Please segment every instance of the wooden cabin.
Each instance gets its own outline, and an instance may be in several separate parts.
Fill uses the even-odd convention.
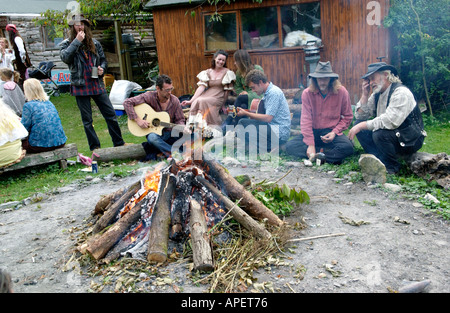
[[[382,28],[382,21],[388,12],[389,0],[372,1],[368,0],[264,0],[262,4],[255,3],[250,0],[238,0],[228,5],[223,0],[217,8],[221,22],[210,19],[217,10],[205,1],[150,0],[144,8],[153,12],[154,22],[154,34],[157,48],[160,73],[168,74],[174,81],[174,94],[178,96],[192,93],[197,87],[197,74],[210,66],[212,55],[218,49],[225,49],[231,56],[236,49],[248,49],[254,63],[261,65],[271,81],[283,89],[298,88],[300,84],[307,87],[307,76],[317,60],[330,61],[334,71],[340,75],[340,80],[349,91],[353,104],[359,99],[360,93],[361,76],[366,72],[368,64],[378,61],[377,57],[387,57],[382,61],[389,62],[391,50],[388,30]],[[232,56],[227,63],[229,68],[235,70]],[[318,47],[318,55],[308,53]]]

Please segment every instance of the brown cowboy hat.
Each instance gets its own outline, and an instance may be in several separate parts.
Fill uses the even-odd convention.
[[[310,78],[328,78],[326,77],[333,78],[339,78],[339,75],[333,72],[332,69],[331,64],[328,60],[327,62],[318,62],[314,73],[311,73],[307,76]]]
[[[68,21],[68,25],[71,26],[72,26],[76,23],[74,22],[84,22],[88,24],[89,26],[91,25],[89,20],[85,18],[83,14],[74,14],[70,20]]]
[[[366,74],[360,78],[364,79],[368,79],[369,77],[370,76],[376,72],[380,71],[389,70],[396,76],[398,76],[398,72],[396,68],[394,66],[387,64],[384,62],[376,62],[378,63],[373,63],[368,66],[368,70]]]

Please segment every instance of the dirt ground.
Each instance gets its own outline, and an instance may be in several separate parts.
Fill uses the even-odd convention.
[[[311,203],[295,211],[285,220],[292,225],[303,220],[307,227],[294,233],[295,238],[311,237],[332,234],[340,235],[290,243],[284,261],[287,265],[270,267],[258,270],[255,276],[259,292],[354,293],[388,293],[414,282],[430,280],[431,284],[424,291],[431,293],[450,293],[449,222],[423,208],[416,202],[403,198],[400,194],[368,186],[364,182],[352,183],[346,180],[337,181],[332,174],[306,167],[301,162],[287,162],[278,168],[249,164],[227,165],[232,175],[247,174],[257,183],[263,179],[276,180],[292,171],[278,183],[303,188],[311,198]],[[20,293],[83,293],[92,291],[102,277],[92,277],[82,272],[76,258],[71,261],[77,238],[87,227],[87,220],[100,197],[132,183],[143,174],[141,170],[126,178],[107,177],[77,182],[46,195],[39,195],[40,201],[12,208],[0,207],[0,267],[12,275],[14,291]],[[139,290],[146,292],[203,292],[206,287],[194,285],[189,277],[187,263],[172,263],[164,269],[170,279],[143,276]],[[103,288],[101,292],[114,292],[116,281]],[[344,219],[367,222],[359,226],[344,223]]]

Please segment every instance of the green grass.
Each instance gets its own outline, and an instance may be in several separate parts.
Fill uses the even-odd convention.
[[[78,151],[84,155],[91,156],[91,154],[84,131],[79,110],[74,97],[67,93],[63,93],[58,97],[52,97],[51,100],[57,109],[59,113],[65,133],[68,138],[68,143],[77,143]],[[113,145],[107,129],[106,123],[98,108],[92,100],[93,123],[98,137],[101,143],[102,148],[112,147]],[[146,140],[142,137],[136,137],[129,132],[127,125],[127,118],[126,114],[118,117],[120,127],[121,127],[123,139],[128,143],[140,143]]]
[[[80,164],[69,166],[67,170],[61,170],[56,164],[37,167],[0,175],[0,203],[22,200],[40,192],[51,192],[56,188],[70,183],[77,179],[83,179],[88,174],[79,170],[86,167]],[[402,196],[422,202],[429,209],[436,212],[445,218],[450,220],[450,191],[446,191],[433,182],[428,182],[413,175],[405,165],[399,175],[388,175],[388,182],[400,184],[404,192]],[[69,94],[63,94],[59,97],[51,98],[60,115],[65,132],[68,138],[68,143],[76,143],[79,152],[87,156],[91,156],[82,124],[80,114],[74,97]],[[450,135],[450,112],[438,112],[438,118],[432,118],[424,116],[425,126],[428,136],[421,151],[435,154],[441,152],[450,153],[449,139]],[[343,177],[352,172],[357,174],[351,175],[351,181],[360,181],[362,177],[358,163],[359,154],[364,152],[356,141],[357,154],[347,159],[339,166],[327,164],[321,167],[321,170],[334,170],[336,177]],[[136,160],[129,160],[128,162],[117,161],[104,164],[100,164],[100,170],[98,176],[104,176],[114,172],[115,176],[127,176],[140,166]],[[103,148],[112,147],[112,142],[105,122],[97,107],[93,104],[93,113],[94,125]],[[127,127],[127,116],[119,116],[119,122],[125,142],[139,144],[146,139],[142,137],[136,137],[130,133]],[[440,200],[439,206],[422,198],[426,193],[430,193]],[[282,160],[291,159],[282,154]]]

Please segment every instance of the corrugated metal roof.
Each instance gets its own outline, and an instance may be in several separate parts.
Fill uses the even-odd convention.
[[[145,10],[149,10],[158,7],[170,6],[192,4],[204,2],[204,0],[190,0],[192,1],[186,0],[150,0],[145,4],[144,8]]]
[[[6,15],[17,14],[39,14],[49,9],[63,11],[68,7],[68,3],[74,0],[0,0],[0,14]]]

